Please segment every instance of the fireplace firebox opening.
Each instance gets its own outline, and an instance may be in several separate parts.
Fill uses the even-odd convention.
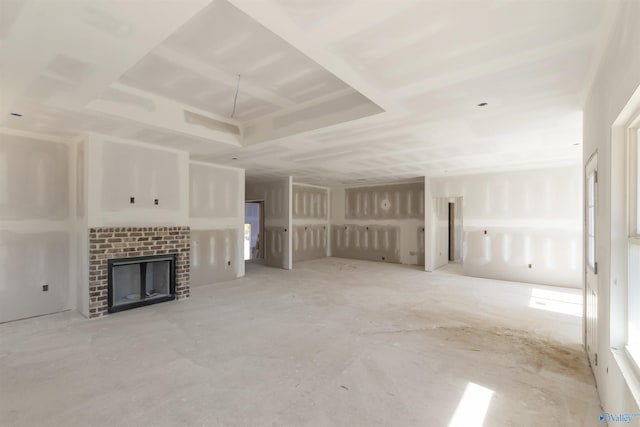
[[[175,299],[176,274],[175,270],[176,258],[175,254],[137,257],[114,259],[108,260],[108,312],[112,313]]]

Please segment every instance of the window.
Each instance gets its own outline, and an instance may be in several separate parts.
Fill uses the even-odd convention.
[[[640,142],[639,116],[628,130],[628,195],[629,217],[628,250],[628,272],[627,313],[627,351],[636,364],[636,366],[640,366],[640,174],[638,169],[640,164],[640,151],[637,146]]]

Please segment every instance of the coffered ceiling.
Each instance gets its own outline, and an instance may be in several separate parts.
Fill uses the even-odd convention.
[[[438,175],[575,164],[581,160],[582,103],[600,59],[617,2],[604,0],[320,0],[126,0],[0,0],[0,126],[70,139],[90,131],[189,151],[194,159],[246,168],[248,180],[293,175],[296,180],[319,184],[380,182]]]

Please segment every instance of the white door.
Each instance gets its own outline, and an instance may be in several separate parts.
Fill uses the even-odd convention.
[[[598,267],[596,252],[596,220],[598,197],[597,153],[594,153],[588,161],[585,167],[585,195],[584,199],[585,207],[585,308],[585,336],[587,353],[592,366],[597,366],[598,362],[597,347],[597,341],[598,285],[597,281]]]

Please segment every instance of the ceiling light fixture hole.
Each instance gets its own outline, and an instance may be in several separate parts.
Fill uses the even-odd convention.
[[[483,102],[478,104],[479,107],[483,107],[488,106],[488,103],[487,102]]]
[[[19,113],[15,112],[14,112],[9,113],[13,116],[18,117],[22,117],[23,115]]]

